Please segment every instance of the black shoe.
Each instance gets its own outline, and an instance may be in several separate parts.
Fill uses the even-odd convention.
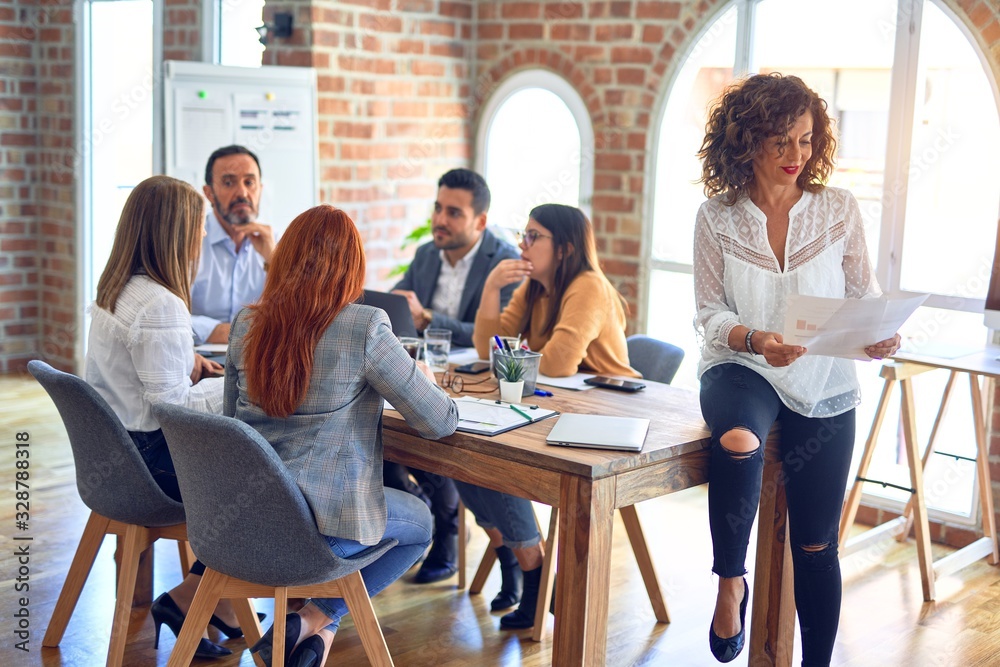
[[[236,639],[244,636],[243,629],[238,625],[234,626],[230,626],[213,613],[208,625],[215,627],[228,637],[228,639]],[[259,621],[265,620],[266,614],[261,612],[257,612],[257,616]]]
[[[158,648],[158,642],[162,625],[166,624],[175,635],[179,636],[185,617],[168,593],[164,593],[152,603],[150,610],[154,623],[155,630],[154,649]],[[231,655],[232,651],[226,648],[213,643],[205,638],[201,638],[195,653],[195,657],[207,659],[216,659],[224,656]]]
[[[740,606],[740,630],[735,636],[728,638],[720,638],[715,634],[714,627],[710,627],[710,650],[719,662],[728,663],[735,659],[743,651],[745,640],[745,616],[749,595],[749,587],[744,577],[744,596]],[[714,626],[714,614],[713,621]]]
[[[542,568],[540,567],[523,572],[523,590],[520,604],[516,610],[501,617],[500,622],[501,629],[524,629],[533,627],[535,620]]]
[[[413,582],[419,584],[426,584],[441,581],[452,577],[457,571],[457,560],[458,540],[457,533],[451,533],[440,537],[436,536],[429,552],[415,576]]]
[[[326,647],[322,638],[318,634],[305,639],[295,650],[291,655],[289,661],[285,663],[287,667],[318,667],[322,664],[322,660],[325,653]]]
[[[285,665],[289,664],[291,654],[301,632],[301,617],[296,613],[290,613],[285,616]],[[263,636],[250,650],[250,654],[257,654],[268,667],[272,664],[273,640],[273,624]]]
[[[523,587],[523,575],[519,565],[511,549],[505,546],[495,548],[500,565],[502,582],[500,592],[495,596],[490,605],[492,611],[498,611],[512,607],[520,601]]]

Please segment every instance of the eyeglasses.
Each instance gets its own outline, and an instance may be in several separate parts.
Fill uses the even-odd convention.
[[[466,385],[473,386],[495,379],[491,376],[472,382],[466,382],[464,378],[459,375],[451,373],[450,371],[446,371],[442,374],[439,384],[443,387],[457,394],[463,393],[492,393],[496,389],[492,387],[488,388],[466,389]]]
[[[516,238],[518,243],[524,243],[525,247],[531,247],[538,238],[552,238],[552,236],[540,233],[533,229],[527,229],[525,230],[518,230],[514,232]]]

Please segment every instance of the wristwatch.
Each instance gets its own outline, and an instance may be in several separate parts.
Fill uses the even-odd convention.
[[[422,309],[422,316],[424,320],[424,328],[430,326],[432,320],[433,314],[432,310],[427,308]]]

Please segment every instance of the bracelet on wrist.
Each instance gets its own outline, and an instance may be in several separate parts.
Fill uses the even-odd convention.
[[[752,356],[757,356],[758,353],[755,351],[752,345],[752,335],[758,331],[755,329],[750,329],[747,333],[745,339],[745,347],[747,352]]]

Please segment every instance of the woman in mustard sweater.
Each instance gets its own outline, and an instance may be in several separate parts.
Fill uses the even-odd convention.
[[[521,335],[531,349],[542,353],[540,373],[551,376],[568,376],[580,371],[619,376],[640,377],[629,365],[625,334],[625,302],[599,268],[592,226],[586,216],[576,207],[547,203],[532,210],[525,230],[520,235],[521,260],[502,260],[487,277],[472,336],[479,356],[487,359],[491,337]],[[520,575],[523,570],[523,592],[518,609],[501,617],[500,626],[507,629],[529,628],[534,624],[544,551],[529,500],[457,481],[460,496],[489,536],[503,566],[512,551],[520,570],[511,563],[502,568],[503,582],[500,597],[516,598]],[[506,309],[500,311],[500,289],[521,280]]]
[[[494,335],[513,336],[520,334],[532,350],[542,353],[540,373],[554,377],[565,377],[580,371],[609,375],[639,377],[638,373],[629,366],[625,335],[625,313],[623,299],[603,274],[598,263],[592,226],[581,210],[558,204],[545,204],[532,209],[525,231],[520,233],[521,259],[501,261],[487,277],[475,323],[473,338],[479,357],[488,359],[490,343]],[[506,308],[500,312],[500,289],[529,277],[517,288]]]

